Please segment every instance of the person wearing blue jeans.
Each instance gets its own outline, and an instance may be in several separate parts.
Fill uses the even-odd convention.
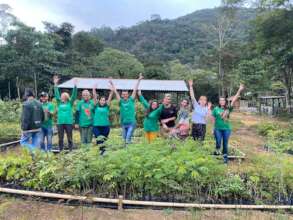
[[[42,130],[41,133],[41,149],[45,151],[51,151],[52,149],[52,144],[53,132],[53,128],[51,127],[42,127],[41,130]],[[46,140],[46,145],[45,143]]]
[[[32,89],[27,89],[25,93],[26,101],[24,102],[22,107],[21,122],[22,135],[20,141],[21,146],[28,148],[31,152],[35,150],[36,148],[40,147],[41,137],[41,124],[43,123],[44,119],[44,113],[42,108],[42,104],[38,101],[36,100]]]
[[[128,124],[123,124],[122,127],[122,133],[123,139],[124,139],[126,143],[131,143],[131,139],[134,131],[136,127],[136,124],[134,123],[130,123]]]
[[[215,154],[218,155],[220,154],[220,149],[223,142],[223,155],[224,163],[228,164],[228,145],[229,139],[231,132],[231,124],[229,120],[231,112],[232,112],[235,101],[240,97],[240,93],[244,90],[244,85],[240,84],[240,86],[236,94],[233,98],[230,105],[226,99],[222,97],[219,98],[219,105],[213,109],[212,114],[215,120],[214,130],[214,134],[216,142],[216,149]]]
[[[112,87],[114,92],[119,103],[120,109],[120,118],[122,130],[123,138],[126,145],[131,143],[131,139],[135,129],[136,125],[135,101],[136,95],[140,82],[143,78],[142,74],[140,73],[139,77],[136,83],[131,96],[130,97],[128,91],[122,91],[121,96],[120,98],[120,94],[117,91],[111,79],[109,82]]]
[[[30,151],[34,151],[36,148],[40,147],[41,139],[42,134],[40,129],[37,131],[31,131],[23,132],[21,137],[20,142],[21,146],[23,146],[30,150]]]
[[[226,130],[218,129],[214,129],[214,134],[216,142],[216,151],[217,153],[221,151],[220,150],[223,142],[223,147],[222,151],[224,159],[224,162],[227,163],[228,159],[228,143],[231,132],[232,131],[228,129]]]
[[[44,92],[42,92],[40,96],[40,102],[42,103],[42,107],[44,112],[44,120],[41,126],[41,149],[44,151],[51,151],[52,147],[53,129],[53,121],[54,107],[53,103],[52,103],[48,101],[49,99],[48,93]],[[45,143],[46,141],[46,145]]]

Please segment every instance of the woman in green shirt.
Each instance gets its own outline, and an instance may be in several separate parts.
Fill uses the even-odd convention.
[[[113,96],[114,90],[112,85],[110,84],[110,91],[107,101],[105,96],[102,96],[98,98],[96,91],[97,86],[94,87],[93,90],[94,110],[93,108],[94,115],[93,122],[93,133],[96,139],[96,141],[97,145],[102,145],[107,138],[108,138],[110,131],[110,122],[109,118],[110,114],[110,110],[109,107]],[[102,155],[105,151],[105,147],[101,146],[100,148],[101,154]]]
[[[72,138],[73,122],[74,124],[73,115],[73,105],[75,100],[77,96],[77,79],[74,79],[74,86],[73,91],[71,97],[67,92],[63,92],[60,96],[60,93],[58,87],[59,78],[58,76],[54,76],[53,80],[54,84],[54,92],[55,98],[57,102],[57,126],[58,130],[59,146],[60,151],[62,151],[64,146],[64,132],[66,132],[68,143],[68,147],[71,152],[73,145]]]
[[[138,91],[139,99],[139,100],[142,104],[143,105],[146,112],[145,113],[145,117],[143,123],[144,130],[145,132],[145,136],[148,142],[149,143],[150,143],[158,136],[159,126],[159,119],[163,108],[163,104],[159,106],[157,101],[156,100],[152,100],[150,103],[146,101],[146,99],[142,96],[141,91]]]
[[[212,114],[214,118],[215,121],[214,126],[214,134],[216,142],[216,149],[215,154],[218,155],[220,154],[220,149],[223,142],[223,153],[224,163],[228,163],[228,143],[231,132],[231,125],[229,119],[231,111],[232,112],[235,101],[239,98],[240,94],[244,89],[244,86],[241,84],[236,94],[233,98],[230,105],[226,99],[222,97],[219,98],[219,105],[213,109]]]

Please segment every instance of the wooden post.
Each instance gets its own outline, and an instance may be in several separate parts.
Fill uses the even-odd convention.
[[[123,210],[123,196],[121,195],[119,195],[118,200],[118,210],[121,211]]]

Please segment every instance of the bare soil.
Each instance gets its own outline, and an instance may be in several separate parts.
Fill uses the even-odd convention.
[[[199,219],[206,220],[210,219],[225,220],[258,220],[293,219],[292,215],[288,213],[276,213],[257,211],[223,210],[201,210],[175,211],[170,209],[160,210],[126,210],[120,211],[112,209],[97,208],[93,207],[73,206],[49,203],[36,201],[7,198],[0,198],[0,219],[3,220],[119,220],[117,219],[124,220],[195,220]]]

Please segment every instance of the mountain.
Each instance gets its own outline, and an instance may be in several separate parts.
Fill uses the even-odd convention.
[[[121,28],[117,30],[113,30],[108,27],[96,28],[91,31],[91,33],[97,36],[108,46],[134,54],[143,62],[154,61],[161,61],[163,62],[171,60],[178,59],[183,63],[193,63],[196,57],[200,56],[203,50],[207,48],[210,42],[215,40],[215,34],[211,34],[207,29],[210,26],[217,23],[217,19],[221,12],[222,8],[216,8],[212,9],[207,9],[196,11],[190,14],[172,20],[166,19],[161,19],[157,16],[153,19],[142,22],[134,26],[127,28]],[[233,38],[238,41],[245,42],[248,36],[250,26],[250,22],[256,15],[256,11],[253,9],[241,8],[237,10],[234,20],[235,21]]]

